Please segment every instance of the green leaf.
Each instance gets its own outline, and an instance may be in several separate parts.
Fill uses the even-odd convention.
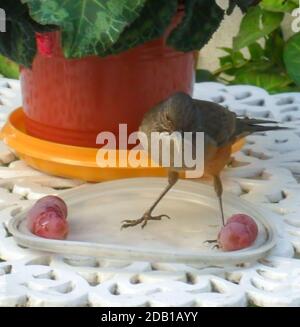
[[[300,85],[300,33],[297,33],[289,39],[284,48],[283,58],[287,71],[288,74],[293,81],[298,85]]]
[[[0,33],[0,53],[14,61],[27,67],[31,66],[32,61],[36,53],[35,32],[38,31],[48,30],[53,27],[39,25],[34,21],[31,18],[28,13],[28,8],[19,1],[5,0],[1,0],[1,8],[5,10],[6,16],[6,33]]]
[[[132,24],[125,29],[116,43],[112,48],[108,50],[106,54],[116,54],[126,50],[134,47],[138,45],[159,37],[163,35],[167,28],[170,24],[172,19],[176,12],[178,4],[177,0],[170,0],[166,1],[156,0],[151,0],[146,3],[140,14],[139,18],[135,20]]]
[[[241,67],[247,63],[247,61],[243,54],[239,51],[235,52],[232,49],[223,47],[224,48],[219,48],[222,50],[227,53],[229,54],[227,55],[219,58],[220,66],[220,67],[217,71],[213,72],[218,75],[224,73],[228,75],[235,75],[236,71]]]
[[[221,67],[226,66],[233,66],[233,61],[232,56],[228,55],[226,56],[220,57],[219,59]]]
[[[241,52],[237,51],[238,52],[233,52],[232,57],[234,65],[239,66],[245,63],[246,61],[245,57],[244,56]]]
[[[299,94],[300,90],[300,86],[297,86],[292,84],[286,87],[280,88],[280,89],[275,92],[277,93],[283,93],[298,92]]]
[[[298,2],[296,5],[296,2],[288,0],[289,1],[283,0],[262,0],[260,3],[260,7],[265,10],[276,12],[282,12],[286,13],[287,12],[291,12],[300,5],[299,4]]]
[[[19,65],[18,65],[4,56],[0,55],[0,75],[3,75],[4,77],[18,79],[19,75]]]
[[[198,69],[197,71],[196,69],[196,81],[197,83],[202,82],[212,81],[216,81],[216,78],[210,71],[202,69]]]
[[[225,66],[220,75],[225,74],[232,77],[236,76],[236,75],[240,68],[238,67],[230,66],[232,67],[227,67]]]
[[[265,45],[265,49],[264,53],[265,57],[275,64],[283,67],[284,66],[283,61],[283,53],[285,42],[283,38],[283,34],[281,30],[282,29],[277,29],[274,31],[267,37]]]
[[[254,72],[256,71],[251,72],[247,71],[247,72],[237,74],[235,79],[234,82],[236,84],[243,84],[254,85],[263,88],[269,92],[276,92],[282,88],[288,86],[292,82],[290,78],[289,77],[285,75],[281,75],[274,73],[268,73]]]
[[[30,10],[30,14],[35,20],[41,24],[53,24],[59,26],[62,31],[62,42],[65,56],[68,58],[77,58],[89,55],[105,54],[108,49],[117,42],[124,29],[137,19],[146,1],[145,0],[65,0],[21,0],[29,6]]]
[[[210,39],[219,26],[224,16],[224,11],[216,4],[215,0],[185,0],[185,15],[182,21],[171,33],[167,41],[168,44],[178,50],[186,52],[202,48]]]
[[[238,35],[234,38],[233,43],[234,50],[238,50],[247,46],[255,42],[259,39],[268,35],[274,30],[279,27],[283,17],[283,13],[276,13],[262,10],[259,6],[248,9],[248,13],[243,17]]]
[[[248,48],[250,53],[251,59],[252,60],[257,60],[261,59],[264,55],[264,50],[260,44],[256,42],[252,43],[254,44],[250,44]]]
[[[248,8],[252,5],[256,4],[259,1],[251,0],[229,0],[229,7],[227,13],[229,16],[232,13],[235,7],[236,6],[237,6],[244,12],[246,12]]]
[[[243,73],[243,74],[249,72],[264,72],[281,74],[282,73],[282,69],[280,69],[271,62],[267,60],[263,59],[256,61],[250,61],[238,70],[238,74]]]

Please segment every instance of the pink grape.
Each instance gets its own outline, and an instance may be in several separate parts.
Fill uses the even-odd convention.
[[[57,211],[50,208],[49,207],[46,211],[42,212],[36,217],[32,227],[32,232],[36,235],[45,238],[62,240],[66,238],[68,233],[68,225],[67,220],[63,218],[59,215]]]
[[[27,217],[27,226],[30,231],[33,231],[33,227],[36,221],[37,217],[39,217],[39,215],[49,210],[54,211],[55,211],[57,215],[63,219],[64,219],[63,214],[60,208],[56,206],[51,206],[53,207],[48,206],[40,205],[35,204],[28,212]]]
[[[32,208],[28,211],[27,218],[27,225],[30,231],[37,235],[50,238],[52,234],[55,238],[61,239],[65,237],[65,232],[68,226],[68,224],[66,220],[68,211],[66,204],[62,199],[56,196],[50,195],[42,198],[38,200]],[[52,218],[53,222],[50,222]]]
[[[60,197],[53,195],[48,195],[38,200],[35,205],[48,207],[48,206],[51,207],[56,206],[60,208],[63,214],[64,218],[66,218],[68,213],[68,211],[66,203]]]
[[[252,232],[250,230],[247,225],[237,222],[231,222],[223,226],[218,236],[218,243],[221,249],[225,251],[233,251],[243,249],[252,245],[254,241]]]
[[[257,238],[258,232],[258,227],[254,219],[249,216],[245,214],[236,214],[232,216],[227,220],[226,225],[231,223],[236,222],[246,225],[249,229],[252,235],[253,239],[253,241]]]

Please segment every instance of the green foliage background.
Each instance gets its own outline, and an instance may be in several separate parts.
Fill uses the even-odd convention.
[[[216,80],[231,84],[246,84],[255,85],[263,88],[272,93],[278,92],[295,91],[300,91],[300,33],[297,33],[287,40],[284,39],[282,31],[281,24],[285,16],[292,13],[295,18],[300,15],[299,0],[262,0],[258,6],[253,7],[248,10],[247,14],[243,17],[238,35],[233,39],[233,48],[222,48],[225,55],[219,58],[220,64],[220,68],[216,71],[212,73],[207,71],[198,71],[198,81],[203,80]],[[240,50],[247,48],[249,56],[245,56],[245,52]]]

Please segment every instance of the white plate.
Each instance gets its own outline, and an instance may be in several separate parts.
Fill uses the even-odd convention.
[[[122,260],[135,260],[163,262],[173,262],[191,264],[215,265],[234,264],[254,261],[267,255],[275,244],[275,228],[272,223],[271,214],[257,209],[254,205],[228,193],[224,195],[224,203],[225,213],[227,217],[235,213],[245,213],[251,215],[257,222],[259,229],[259,234],[255,243],[247,249],[231,252],[223,252],[206,245],[202,242],[209,239],[215,239],[221,227],[220,215],[215,194],[212,187],[192,181],[180,180],[162,201],[153,214],[166,214],[170,216],[170,220],[165,218],[161,221],[150,221],[144,229],[139,226],[120,230],[121,220],[126,219],[139,219],[143,213],[152,203],[168,182],[166,178],[137,178],[108,182],[80,187],[66,192],[62,197],[68,204],[70,232],[67,240],[63,241],[43,239],[34,235],[26,228],[26,210],[20,213],[10,221],[8,228],[15,238],[18,244],[34,249],[57,253],[108,258]]]

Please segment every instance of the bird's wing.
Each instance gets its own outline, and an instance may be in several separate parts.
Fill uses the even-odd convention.
[[[202,131],[215,141],[218,146],[222,146],[230,143],[235,139],[236,123],[237,123],[236,114],[227,109],[222,106],[212,102],[200,100],[194,100],[194,104],[200,116],[201,126]]]

